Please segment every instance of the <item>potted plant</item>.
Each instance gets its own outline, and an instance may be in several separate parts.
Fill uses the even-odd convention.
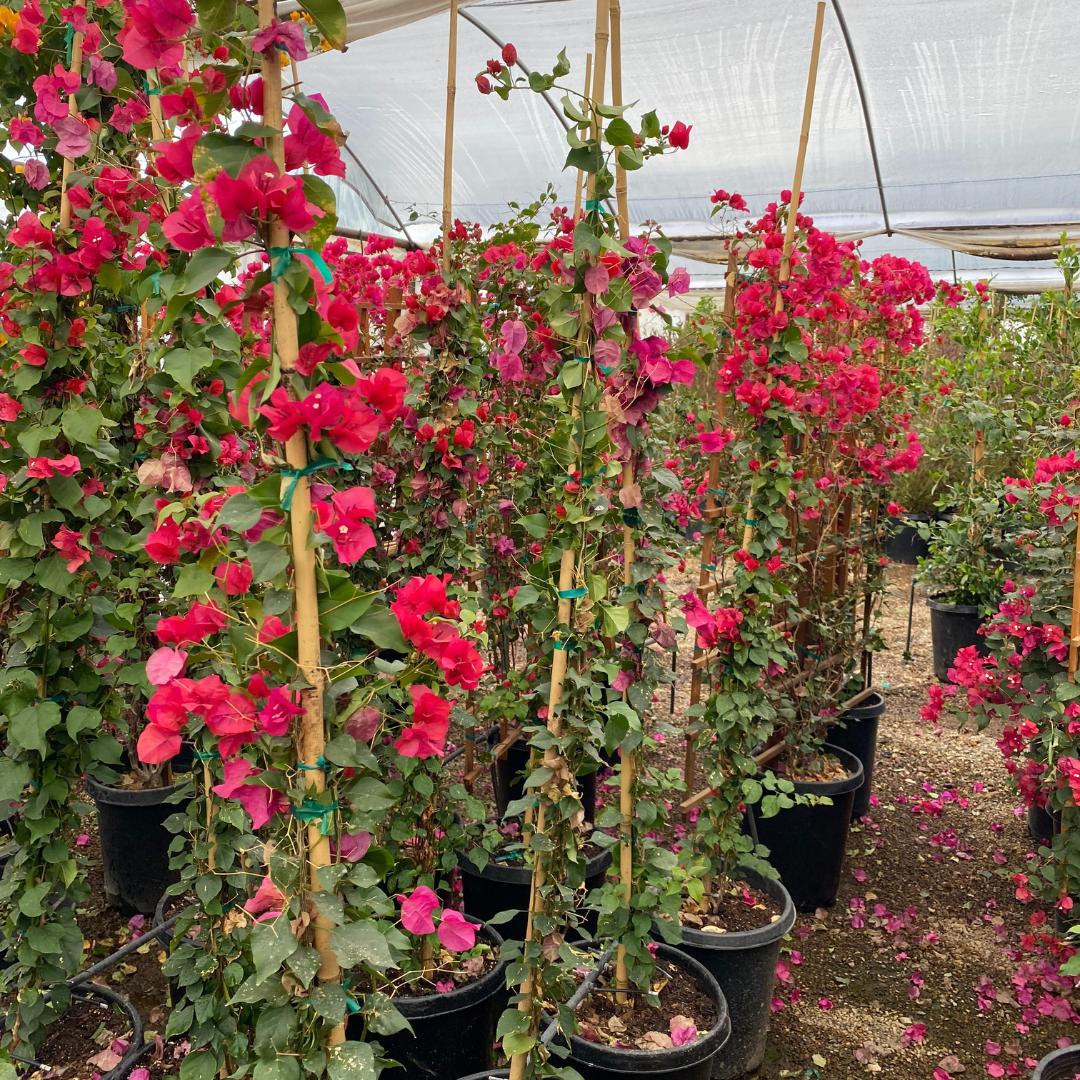
[[[930,609],[934,673],[939,680],[944,681],[956,655],[963,648],[974,647],[981,652],[986,652],[980,629],[988,613],[993,609],[1005,578],[1004,566],[987,553],[987,540],[994,534],[987,528],[998,509],[996,502],[979,501],[970,504],[950,520],[924,526],[924,533],[929,539],[929,554],[918,562],[917,578],[928,592],[927,604]]]

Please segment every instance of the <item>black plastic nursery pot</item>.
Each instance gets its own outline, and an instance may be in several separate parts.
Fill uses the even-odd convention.
[[[124,790],[102,785],[88,776],[85,787],[97,806],[106,899],[108,904],[124,914],[153,914],[157,903],[168,886],[179,880],[179,870],[170,870],[168,848],[174,836],[164,826],[164,821],[178,809],[166,801],[181,785],[139,790]]]
[[[752,872],[744,871],[743,876],[748,884],[768,894],[782,906],[782,913],[775,922],[749,931],[710,933],[687,927],[682,929],[683,943],[676,947],[703,965],[716,980],[725,998],[730,1019],[731,1037],[713,1058],[711,1077],[715,1080],[732,1080],[754,1070],[763,1060],[777,965],[783,937],[791,930],[797,916],[790,894],[779,881],[764,879]]]
[[[829,743],[853,753],[862,763],[864,776],[863,784],[855,793],[852,816],[855,820],[868,813],[872,787],[879,723],[885,709],[885,701],[881,694],[875,692],[861,704],[843,713],[828,731],[826,737]]]
[[[394,1004],[411,1025],[414,1033],[405,1030],[392,1035],[379,1035],[378,1040],[384,1049],[384,1056],[398,1062],[403,1068],[400,1074],[403,1080],[456,1080],[467,1073],[480,1073],[492,1066],[498,1019],[510,999],[505,984],[506,961],[501,960],[494,968],[478,980],[447,992],[418,997],[394,997]],[[346,1024],[346,1039],[362,1041],[364,1020],[357,1014],[349,1017]],[[480,925],[477,937],[490,945],[500,946],[504,941],[494,928]]]
[[[506,910],[517,910],[518,914],[508,922],[499,924],[505,936],[513,940],[523,940],[527,929],[527,915],[531,885],[531,869],[523,864],[507,865],[491,860],[481,872],[463,851],[458,851],[458,858],[463,890],[463,905],[465,913],[484,923]],[[611,851],[601,851],[586,862],[585,886],[588,891],[601,887],[612,861]],[[596,912],[589,912],[586,918],[586,926],[595,933],[597,917]]]
[[[700,1034],[696,1041],[688,1045],[658,1050],[622,1049],[588,1041],[575,1036],[570,1037],[571,1051],[569,1062],[585,1080],[610,1080],[640,1077],[652,1080],[712,1080],[714,1059],[730,1037],[732,1026],[725,997],[717,981],[706,966],[684,951],[659,943],[657,956],[691,974],[716,1003],[718,1011],[717,1021],[708,1032]]]
[[[1080,1071],[1080,1046],[1074,1045],[1055,1050],[1040,1060],[1033,1073],[1032,1080],[1072,1080]]]
[[[1055,825],[1058,815],[1050,813],[1044,806],[1033,805],[1028,808],[1027,818],[1028,830],[1031,838],[1047,846],[1051,844],[1055,829]]]
[[[920,557],[926,557],[929,553],[929,542],[920,535],[918,528],[919,524],[928,524],[931,519],[929,515],[913,513],[906,514],[894,523],[885,540],[885,555],[890,561],[907,565],[916,565]]]
[[[985,655],[988,651],[984,639],[977,631],[983,622],[979,607],[972,605],[957,605],[945,604],[931,598],[926,601],[931,613],[931,630],[934,674],[939,681],[948,682],[948,669],[953,666],[957,653],[964,648],[974,645],[980,654]]]
[[[764,818],[751,812],[758,839],[770,850],[769,862],[777,871],[797,910],[802,912],[831,907],[836,901],[855,793],[863,782],[863,765],[853,753],[827,742],[822,748],[822,753],[835,755],[850,773],[845,779],[826,782],[794,782],[795,793],[829,797],[832,805],[796,806],[782,810],[774,817]]]

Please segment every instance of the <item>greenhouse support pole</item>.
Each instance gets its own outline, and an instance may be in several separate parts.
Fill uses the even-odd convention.
[[[781,288],[777,290],[775,308],[778,313],[783,309],[783,285],[789,280],[791,271],[791,256],[802,189],[802,180],[813,108],[826,3],[822,0],[817,5],[813,41],[795,171],[791,192],[782,261],[779,272],[779,281]],[[745,520],[742,547],[745,551],[753,540],[754,524],[754,514],[752,506],[748,505]]]
[[[313,525],[309,481],[305,475],[288,480],[283,476],[281,484],[294,483],[292,505],[289,513],[295,597],[295,621],[298,645],[298,667],[309,687],[300,691],[304,714],[300,722],[297,744],[297,760],[304,766],[307,783],[318,794],[325,790],[325,774],[321,766],[324,746],[323,691],[315,552],[309,544]],[[281,65],[277,48],[272,46],[262,54],[261,72],[264,85],[264,122],[280,132],[265,141],[280,174],[285,175],[283,137]],[[299,348],[296,316],[289,302],[287,281],[273,281],[273,335],[283,377],[295,372]],[[319,979],[324,982],[340,982],[340,970],[329,939],[334,925],[321,911],[314,920],[315,946],[320,955]],[[331,865],[329,839],[316,820],[307,827],[309,889],[320,893],[319,868]],[[301,470],[308,465],[306,435],[299,431],[284,446],[290,470]],[[286,249],[292,245],[288,229],[274,218],[269,227],[270,268],[274,268],[274,249]],[[259,28],[267,28],[275,23],[274,0],[258,0]],[[331,1030],[328,1042],[333,1046],[344,1041],[344,1024]]]
[[[443,197],[442,215],[443,221],[443,257],[442,261],[444,275],[448,275],[450,270],[450,241],[452,217],[453,157],[455,103],[456,99],[457,46],[458,28],[458,0],[450,0],[450,18],[448,51],[446,105],[444,140]]]
[[[710,576],[717,571],[713,561],[715,546],[715,527],[703,537],[700,563],[698,595],[703,604],[707,604],[707,597],[718,588],[710,584]],[[720,474],[721,454],[709,454],[705,518],[712,523],[722,512],[716,501]],[[730,325],[734,315],[735,289],[737,278],[738,250],[733,246],[729,251],[725,281],[724,316],[725,323]],[[688,737],[686,743],[683,777],[687,790],[693,790],[696,756],[693,740]],[[703,672],[701,665],[692,663],[690,706],[700,704]],[[725,404],[723,394],[718,390],[716,394],[716,424],[721,425],[725,418]],[[703,652],[697,645],[696,631],[694,637],[693,661],[698,661]]]
[[[72,208],[67,191],[69,177],[74,168],[74,160],[66,156],[63,160],[61,187],[61,202],[59,215],[58,228],[63,231],[70,227]],[[81,76],[83,57],[84,32],[73,32],[71,58],[68,72]],[[69,116],[77,116],[76,94],[69,94]],[[75,7],[85,11],[87,0],[76,0]]]

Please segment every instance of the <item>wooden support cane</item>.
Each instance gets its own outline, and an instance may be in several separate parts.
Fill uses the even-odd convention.
[[[574,220],[576,224],[581,215],[584,174],[580,168],[577,172],[575,192]],[[584,89],[584,98],[587,103],[589,99],[591,90],[593,53],[587,53]]]
[[[283,493],[287,484],[294,485],[289,513],[299,668],[309,687],[300,691],[304,713],[299,729],[297,750],[298,764],[303,766],[307,783],[317,794],[325,791],[326,781],[322,765],[325,737],[322,705],[324,678],[321,662],[315,552],[309,545],[312,523],[309,479],[304,475],[282,480]],[[299,349],[296,316],[289,302],[287,282],[273,280],[273,333],[282,373],[287,376],[295,371]],[[279,132],[283,131],[281,67],[277,49],[272,47],[262,54],[261,72],[264,86],[264,123]],[[322,892],[319,869],[331,865],[329,838],[316,820],[307,827],[309,887],[312,892]],[[315,946],[320,955],[319,979],[324,982],[340,982],[340,970],[329,940],[334,923],[321,912],[314,918]],[[291,471],[302,470],[308,465],[306,435],[300,431],[285,443],[285,454]],[[268,229],[272,278],[275,256],[292,245],[288,229],[275,218]],[[266,146],[280,173],[285,174],[283,136],[279,134],[266,138]],[[271,27],[275,19],[274,0],[258,0],[259,28]],[[345,1041],[344,1024],[336,1026],[329,1035],[330,1046]]]
[[[62,231],[70,227],[72,208],[68,193],[69,176],[74,169],[74,160],[65,156],[63,161],[61,188],[61,199],[58,228]],[[71,59],[68,72],[79,75],[81,83],[84,32],[73,32]],[[69,116],[73,117],[77,116],[76,94],[69,94]],[[85,10],[86,0],[76,0],[75,8]]]
[[[801,195],[802,179],[812,115],[826,3],[822,0],[817,6],[814,34],[795,172],[791,191],[782,261],[779,273],[779,281],[782,287],[790,278],[791,268],[791,256]],[[747,506],[742,546],[745,551],[753,539],[754,525],[754,513],[752,505]],[[775,309],[778,314],[783,308],[783,288],[776,293]]]
[[[699,577],[698,596],[703,604],[715,589],[710,583],[710,577],[714,573],[715,527],[711,531],[707,531],[703,539]],[[716,518],[720,509],[716,502],[721,466],[721,454],[709,454],[709,466],[706,496],[706,518],[711,521]],[[729,252],[725,282],[724,315],[725,322],[730,325],[733,318],[737,277],[738,253],[733,245]],[[695,632],[689,705],[700,704],[702,681],[702,669],[705,665],[698,662],[704,653],[697,646]],[[696,766],[696,755],[692,739],[687,736],[683,778],[688,791],[693,788]],[[725,400],[721,392],[716,393],[716,418],[719,425],[725,418]]]
[[[1068,661],[1068,677],[1070,682],[1077,682],[1078,661],[1080,663],[1080,509],[1077,511],[1077,527],[1074,548],[1074,573]],[[1060,819],[1060,833],[1064,839],[1067,833],[1064,810],[1076,806],[1067,789],[1066,801]],[[1068,875],[1066,872],[1059,891],[1059,900],[1068,895]]]
[[[443,270],[445,276],[450,273],[450,239],[452,220],[452,190],[454,123],[456,88],[458,19],[458,0],[450,0],[450,20],[448,50],[447,83],[444,143],[443,196],[442,216],[443,220]]]

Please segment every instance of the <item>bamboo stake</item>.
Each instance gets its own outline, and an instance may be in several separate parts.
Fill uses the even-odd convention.
[[[609,0],[610,43],[611,53],[612,105],[619,106],[623,105],[622,90],[621,42],[621,0]],[[624,241],[628,238],[629,230],[628,193],[626,171],[616,163],[615,178],[615,186],[620,240]]]
[[[577,170],[574,213],[573,219],[576,224],[581,214],[584,173],[581,169]],[[589,99],[591,90],[593,53],[587,53],[584,90],[584,98],[587,103]]]
[[[65,156],[63,163],[61,189],[61,199],[58,227],[62,231],[70,227],[72,208],[67,189],[70,175],[74,168],[74,160]],[[69,72],[81,76],[83,57],[84,32],[74,32],[72,40],[72,50]],[[69,94],[69,116],[73,117],[77,116],[77,108],[75,94]],[[76,0],[75,8],[86,9],[86,0]]]
[[[779,275],[781,286],[790,279],[791,268],[790,257],[794,242],[794,237],[801,195],[803,173],[813,107],[826,3],[822,0],[817,5],[815,26],[796,165],[789,206],[783,254]],[[754,524],[754,514],[752,506],[748,506],[742,544],[743,550],[747,549],[753,538]],[[783,289],[777,291],[775,306],[777,313],[783,309]]]
[[[704,604],[713,590],[710,586],[710,576],[712,572],[716,530],[707,532],[703,538],[698,593],[699,598]],[[738,252],[733,245],[729,252],[725,282],[724,315],[725,322],[730,324],[734,315],[735,293],[737,278]],[[710,454],[706,498],[706,519],[715,521],[717,506],[715,493],[718,489],[721,461],[721,454]],[[700,704],[702,681],[702,665],[697,664],[703,652],[697,647],[695,634],[690,695],[690,706]],[[688,737],[686,742],[683,778],[688,790],[693,787],[696,764],[696,754],[692,739]],[[721,424],[725,418],[725,400],[719,390],[716,395],[716,423]]]
[[[298,736],[297,757],[304,767],[307,781],[317,793],[325,790],[326,780],[321,764],[325,738],[322,702],[324,677],[321,665],[315,551],[309,546],[312,524],[310,489],[307,476],[296,477],[290,514],[291,541],[295,597],[295,621],[298,643],[298,665],[309,687],[300,692],[304,712]],[[289,301],[286,281],[273,281],[273,323],[274,339],[283,376],[294,372],[299,349],[296,318]],[[281,68],[277,49],[272,47],[262,54],[261,72],[264,85],[264,122],[281,133],[283,129]],[[334,924],[321,912],[314,919],[315,945],[322,959],[317,977],[324,982],[340,982],[340,970],[329,940]],[[309,886],[312,892],[322,891],[318,869],[331,865],[329,840],[316,821],[307,827]],[[304,469],[308,463],[306,436],[300,431],[285,444],[286,457],[292,470]],[[289,230],[275,219],[268,228],[270,250],[291,246]],[[285,174],[283,138],[280,134],[266,138],[266,145],[281,174]],[[275,19],[274,0],[257,0],[260,28],[271,26]],[[344,1024],[333,1028],[328,1039],[331,1046],[345,1041]]]
[[[458,0],[450,0],[450,21],[448,51],[446,107],[444,142],[443,198],[443,272],[448,276],[450,269],[450,243],[452,204],[454,124],[456,85],[458,20]]]
[[[564,648],[556,648],[553,654],[547,725],[549,731],[557,738],[561,737],[562,727],[557,707],[561,704],[563,688],[567,667],[569,641],[560,642]],[[558,625],[571,627],[572,607],[573,601],[564,595],[572,591],[576,552],[571,548],[564,548],[561,556],[559,582]],[[534,914],[542,914],[542,898],[539,893],[545,883],[542,863],[538,860],[534,863],[525,944],[534,940]],[[533,1009],[534,989],[534,974],[531,969],[521,988],[522,999],[518,1006],[520,1011],[529,1012]],[[511,1061],[510,1080],[523,1080],[528,1053],[512,1056]],[[537,815],[537,832],[544,832],[548,796],[541,790]],[[553,747],[545,752],[545,765],[554,768],[557,774],[560,763]]]

